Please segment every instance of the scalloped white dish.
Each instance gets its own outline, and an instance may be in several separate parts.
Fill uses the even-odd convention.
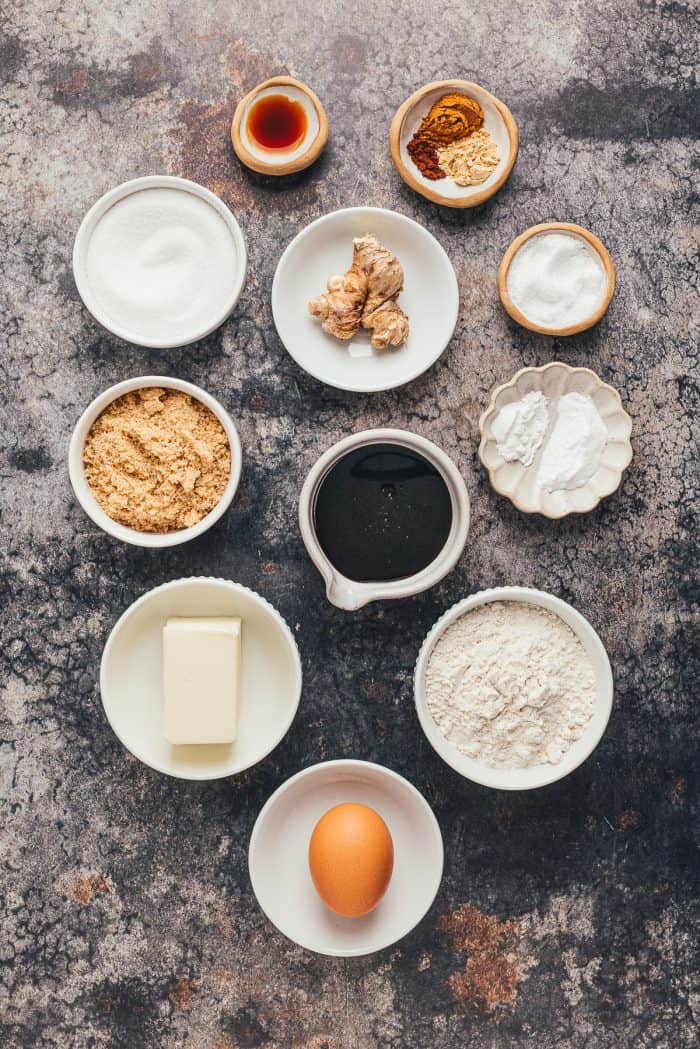
[[[480,434],[479,457],[488,474],[493,489],[510,500],[520,510],[527,513],[538,513],[548,518],[557,519],[572,513],[585,513],[595,508],[602,499],[612,494],[620,485],[623,473],[632,459],[631,433],[632,420],[623,407],[619,393],[588,368],[574,368],[559,361],[539,368],[529,367],[522,369],[508,382],[496,388],[491,396],[489,404],[479,420]],[[541,489],[536,482],[539,462],[553,424],[554,413],[550,413],[549,428],[531,465],[526,467],[519,461],[506,461],[500,453],[491,429],[493,420],[503,406],[519,400],[532,391],[540,391],[550,400],[571,392],[586,394],[591,397],[608,431],[598,470],[584,485],[576,489],[549,491]]]
[[[296,643],[286,622],[266,599],[242,585],[223,579],[195,577],[171,581],[144,594],[127,608],[113,628],[103,651],[100,674],[101,697],[106,717],[121,743],[138,759],[155,770],[181,779],[208,780],[236,774],[264,759],[288,732],[299,705],[302,681],[301,663]],[[238,736],[234,744],[171,745],[162,732],[162,627],[168,618],[177,616],[192,617],[240,616],[242,620],[242,656]]]

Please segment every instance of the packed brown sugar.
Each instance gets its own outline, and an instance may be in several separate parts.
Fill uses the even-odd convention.
[[[129,393],[111,403],[92,425],[84,446],[83,457],[86,479],[100,506],[114,521],[143,532],[165,533],[195,525],[215,507],[224,493],[231,471],[231,451],[224,428],[207,406],[182,391],[151,387]]]

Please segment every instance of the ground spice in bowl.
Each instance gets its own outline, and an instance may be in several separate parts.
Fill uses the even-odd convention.
[[[206,405],[180,390],[148,387],[127,394],[113,401],[92,424],[83,447],[83,463],[87,482],[98,503],[109,517],[123,525],[143,532],[166,533],[194,526],[216,506],[224,494],[231,472],[231,450],[224,427]]]
[[[406,148],[411,159],[425,179],[435,181],[448,177],[461,186],[473,186],[484,182],[501,161],[500,152],[484,124],[484,111],[477,100],[459,93],[449,93],[440,97],[430,108]]]

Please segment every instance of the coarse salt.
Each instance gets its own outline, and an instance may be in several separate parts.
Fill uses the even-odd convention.
[[[543,232],[530,237],[515,253],[508,269],[506,285],[511,302],[530,321],[544,328],[564,328],[579,324],[591,317],[603,303],[607,286],[606,273],[598,252],[583,238],[578,235],[560,232]]]

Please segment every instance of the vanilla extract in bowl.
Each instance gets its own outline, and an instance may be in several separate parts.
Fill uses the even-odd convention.
[[[453,516],[452,501],[446,482],[439,470],[427,459],[409,447],[388,443],[374,443],[351,450],[334,463],[319,485],[313,511],[314,528],[319,543],[329,561],[345,578],[358,582],[382,582],[407,578],[419,573],[434,561],[445,545],[450,534]]]

